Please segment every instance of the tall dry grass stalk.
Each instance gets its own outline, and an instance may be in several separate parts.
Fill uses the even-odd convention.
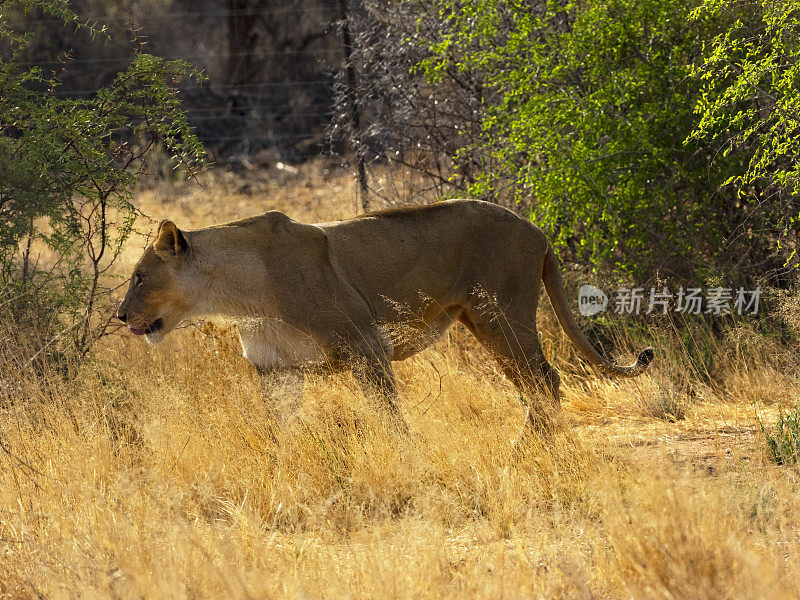
[[[229,326],[206,324],[184,328],[153,349],[124,334],[105,339],[88,361],[22,372],[17,363],[20,324],[0,321],[0,528],[0,597],[19,598],[732,598],[797,598],[800,594],[799,486],[794,472],[769,463],[756,432],[754,405],[768,418],[775,398],[798,394],[787,354],[775,340],[749,346],[734,335],[708,342],[717,357],[708,376],[697,376],[697,355],[673,330],[644,331],[660,352],[652,373],[631,381],[607,380],[581,366],[547,314],[542,314],[545,346],[562,374],[567,428],[549,439],[531,439],[515,450],[511,445],[526,415],[518,394],[483,350],[461,330],[411,360],[397,364],[401,410],[413,430],[408,438],[391,431],[348,374],[308,377],[301,408],[277,417]],[[208,187],[191,201],[144,196],[149,211],[193,225],[284,206],[303,194],[303,179],[257,205],[256,199]],[[667,388],[691,398],[682,420],[671,422],[646,413],[642,400]],[[326,209],[324,202],[307,209],[311,220],[337,216],[338,202]],[[619,342],[634,334],[620,329]],[[223,208],[217,219],[209,204]],[[325,182],[345,189],[345,181]]]

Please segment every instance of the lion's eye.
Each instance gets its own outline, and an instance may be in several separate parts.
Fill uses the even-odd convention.
[[[135,282],[134,282],[136,286],[140,286],[142,284],[143,280],[140,274],[139,273],[135,273],[134,276]]]

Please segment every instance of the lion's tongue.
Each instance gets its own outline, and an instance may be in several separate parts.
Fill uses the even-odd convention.
[[[144,335],[146,332],[144,330],[140,330],[129,327],[130,332],[136,335]]]

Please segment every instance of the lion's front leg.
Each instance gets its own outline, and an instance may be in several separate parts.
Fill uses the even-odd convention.
[[[304,370],[291,368],[263,370],[256,365],[263,398],[267,403],[267,408],[278,425],[283,425],[295,416],[301,407],[304,388],[305,374]]]
[[[300,369],[280,369],[264,371],[257,368],[259,380],[264,398],[270,399],[276,407],[280,406],[288,408],[293,412],[299,408],[302,402],[305,378],[305,372]]]
[[[300,406],[306,369],[320,362],[324,356],[323,350],[312,337],[297,328],[282,320],[261,318],[248,318],[237,323],[243,354],[257,370],[265,397],[273,403],[277,411],[293,413]]]

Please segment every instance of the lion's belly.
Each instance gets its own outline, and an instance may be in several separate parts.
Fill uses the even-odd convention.
[[[313,338],[281,321],[261,319],[246,319],[237,322],[244,356],[254,364],[261,371],[292,368],[300,368],[323,364],[325,360],[325,352]]]
[[[420,327],[401,322],[386,327],[392,341],[393,349],[392,360],[397,361],[405,360],[439,340],[459,316],[460,310],[452,309],[442,312]]]

